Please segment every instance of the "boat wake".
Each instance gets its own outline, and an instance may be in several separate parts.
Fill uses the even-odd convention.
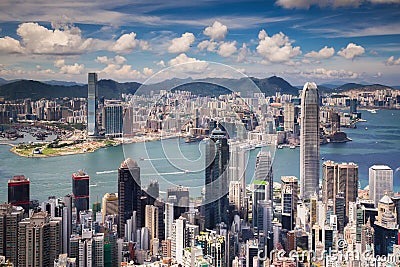
[[[117,170],[111,170],[107,171],[99,171],[95,173],[98,175],[103,174],[116,173],[119,171]]]

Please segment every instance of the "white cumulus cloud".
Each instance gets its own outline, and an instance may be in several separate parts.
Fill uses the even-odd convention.
[[[316,51],[312,51],[304,55],[306,57],[308,57],[320,59],[326,59],[331,57],[334,55],[335,51],[333,47],[329,48],[326,46],[325,46],[317,52]]]
[[[81,64],[75,63],[72,65],[66,65],[64,59],[58,59],[54,61],[54,66],[57,68],[59,68],[59,73],[64,74],[71,74],[76,75],[81,74],[83,73],[85,68],[84,64]]]
[[[107,64],[114,63],[118,65],[120,65],[124,64],[127,60],[125,57],[118,55],[117,55],[113,58],[109,58],[106,56],[99,56],[94,60],[97,62],[103,64]]]
[[[347,59],[352,59],[365,53],[365,49],[361,46],[353,43],[349,43],[346,48],[342,48],[337,54]]]
[[[182,33],[181,37],[175,38],[172,40],[171,44],[168,48],[168,52],[171,53],[181,53],[185,52],[189,50],[191,45],[194,43],[195,39],[195,37],[193,33],[187,32],[183,34]]]
[[[139,47],[143,50],[149,50],[149,45],[147,41],[136,39],[136,32],[132,32],[128,34],[124,34],[121,36],[110,46],[109,50],[114,52],[121,53],[128,53],[132,51],[136,48]]]
[[[203,32],[204,35],[209,36],[211,40],[220,40],[224,39],[228,31],[228,29],[226,25],[224,25],[218,21],[215,21],[212,26],[206,27]]]
[[[261,30],[258,35],[259,39],[258,45],[256,49],[258,53],[265,59],[271,62],[284,62],[290,60],[290,59],[299,55],[302,53],[299,46],[293,47],[292,45],[293,41],[290,40],[286,35],[281,32],[272,36],[268,36],[265,30]]]
[[[205,50],[205,49],[210,52],[215,52],[218,45],[218,43],[217,42],[208,40],[205,40],[201,42],[196,46],[202,51]]]
[[[208,65],[207,62],[199,60],[195,58],[188,57],[184,52],[176,57],[170,60],[169,63],[170,66],[176,66],[174,70],[176,71],[174,72],[191,73],[200,73],[205,70]]]
[[[239,62],[244,62],[246,60],[247,54],[248,56],[251,52],[250,50],[245,43],[243,43],[241,48],[238,51],[238,53],[236,61]]]
[[[232,41],[234,42],[224,42],[219,46],[218,53],[219,55],[224,57],[228,57],[235,53],[237,50],[236,45],[236,41]]]
[[[93,45],[93,39],[90,38],[86,39],[82,38],[81,31],[80,29],[72,25],[62,25],[57,28],[49,29],[36,23],[31,22],[20,24],[17,30],[17,34],[21,37],[21,45],[29,52],[35,54],[52,54],[56,55],[67,54],[80,54],[84,52]]]
[[[389,66],[396,65],[400,65],[400,57],[397,59],[394,58],[396,57],[392,56],[388,58],[385,62],[385,64]]]
[[[157,64],[157,65],[161,67],[165,67],[165,62],[162,60],[161,60],[155,64]]]
[[[0,38],[0,54],[1,52],[6,53],[22,53],[24,52],[24,48],[21,45],[19,41],[11,37],[7,36]]]
[[[300,75],[311,78],[332,79],[330,78],[340,79],[345,78],[354,79],[359,77],[359,74],[355,72],[341,69],[342,70],[331,70],[324,68],[315,68],[317,69],[306,70],[302,71]]]

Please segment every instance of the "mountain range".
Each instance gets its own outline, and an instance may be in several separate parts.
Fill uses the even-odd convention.
[[[153,90],[168,89],[189,91],[197,95],[202,95],[217,96],[231,92],[228,88],[233,88],[244,92],[249,85],[249,80],[246,78],[239,79],[213,78],[194,80],[190,78],[184,79],[178,79],[177,78],[150,85],[145,85],[135,82],[128,82],[122,83],[111,80],[100,80],[98,83],[98,95],[107,99],[119,99],[122,94],[134,94],[141,85],[143,90],[149,92]],[[43,82],[31,80],[20,80],[8,81],[0,78],[0,97],[6,100],[12,100],[28,98],[35,100],[43,98],[81,97],[83,98],[87,97],[87,85],[73,82],[53,81],[49,81]],[[261,79],[250,77],[251,81],[264,93],[268,96],[274,95],[278,92],[285,94],[298,95],[300,88],[292,85],[282,78],[273,75],[272,77]],[[332,84],[324,84],[318,86],[321,93],[338,93],[354,89],[374,90],[375,89],[394,88],[383,85],[366,85],[354,83],[347,83],[340,86]]]

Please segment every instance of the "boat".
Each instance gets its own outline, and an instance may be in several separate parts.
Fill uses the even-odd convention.
[[[290,145],[289,148],[291,149],[295,149],[296,148],[295,145]]]
[[[188,136],[190,137],[185,138],[185,143],[189,143],[196,142],[201,140],[201,137],[192,136]]]
[[[368,127],[365,127],[365,130],[368,130]]]
[[[282,145],[278,145],[278,149],[283,149],[283,146]]]
[[[145,159],[142,157],[140,157],[140,160],[143,161]]]
[[[372,110],[367,110],[372,114],[376,114],[377,113],[375,109],[370,109]]]

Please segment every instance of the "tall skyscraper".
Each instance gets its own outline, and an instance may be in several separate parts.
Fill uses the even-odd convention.
[[[88,94],[87,105],[88,105],[87,112],[87,135],[90,136],[96,136],[98,132],[97,125],[97,106],[98,108],[97,100],[98,96],[97,73],[88,73]]]
[[[319,95],[316,83],[307,82],[303,87],[301,105],[301,118],[300,141],[300,171],[301,195],[303,199],[308,199],[314,192],[318,194],[319,189],[320,145],[319,122]]]
[[[89,208],[89,177],[86,173],[81,170],[77,172],[72,174],[72,190],[73,194],[74,204],[76,208],[78,216],[80,211],[88,210]]]
[[[172,230],[173,230],[172,226],[174,219],[174,207],[172,203],[167,203],[169,202],[165,203],[164,221],[165,225],[165,240],[169,239],[168,238],[172,237]]]
[[[398,244],[398,228],[396,219],[397,213],[394,203],[388,195],[384,195],[378,202],[378,215],[374,224],[374,251],[375,255],[388,255],[389,253],[393,253],[393,245]]]
[[[393,191],[393,170],[389,167],[385,165],[374,165],[369,168],[369,199],[373,200],[376,207],[380,199],[385,195],[385,191]]]
[[[259,151],[257,155],[256,163],[256,167],[254,175],[254,179],[257,181],[265,181],[267,186],[266,189],[266,194],[265,199],[269,200],[273,200],[273,177],[272,164],[272,160],[270,152],[260,151]]]
[[[140,168],[137,163],[137,162],[132,159],[128,158],[123,162],[118,170],[118,213],[119,223],[118,227],[119,237],[123,239],[125,232],[125,226],[126,220],[132,216],[132,212],[135,211],[137,212],[137,223],[139,222],[138,218],[142,217],[141,216],[141,196],[142,194],[140,176]],[[138,224],[137,227],[139,228],[142,226]]]
[[[290,102],[284,104],[284,130],[287,131],[294,131],[295,115],[295,108],[294,103],[290,103]]]
[[[120,100],[107,100],[105,103],[103,110],[103,126],[105,130],[105,136],[108,137],[122,137],[123,131],[123,107]]]
[[[228,213],[229,203],[227,195],[228,195],[229,177],[227,168],[229,163],[229,147],[226,132],[221,130],[218,126],[211,133],[206,148],[206,159],[205,182],[205,219],[205,227],[212,230],[217,224],[223,222],[228,223]]]
[[[298,181],[297,177],[293,176],[281,176],[282,185],[282,189],[281,191],[282,195],[281,200],[282,204],[282,228],[289,230],[293,230],[296,222],[297,214],[298,190]]]
[[[159,214],[158,207],[151,205],[146,205],[145,208],[145,228],[146,226],[149,230],[150,241],[159,237],[158,228],[159,230],[159,218],[158,220]]]
[[[113,215],[118,214],[118,194],[112,193],[107,193],[103,196],[102,201],[102,219],[104,224],[105,217],[108,215]]]
[[[69,194],[64,197],[63,200],[64,205],[62,214],[63,234],[62,241],[63,239],[63,250],[62,250],[64,254],[69,254],[70,252],[70,239],[72,232],[72,202],[73,196]]]
[[[336,202],[335,199],[340,192],[344,198],[345,210],[345,214],[348,219],[349,215],[349,202],[356,202],[358,195],[358,165],[354,163],[343,163],[339,164],[332,161],[326,161],[323,163],[322,170],[323,202],[327,203],[329,199],[333,200],[334,206]]]
[[[30,199],[30,180],[23,175],[19,175],[17,176],[13,176],[13,178],[9,180],[8,181],[8,203],[9,203],[15,206],[20,206],[24,208],[25,215],[29,213]]]
[[[270,152],[260,151],[257,155],[255,172],[254,175],[254,181],[251,185],[252,197],[252,209],[253,223],[253,227],[258,227],[258,205],[260,200],[273,200],[273,182],[272,161]]]
[[[9,204],[0,204],[0,255],[5,256],[7,260],[9,260],[17,267],[18,251],[18,223],[23,219],[24,215],[24,210],[20,207],[16,207]]]

